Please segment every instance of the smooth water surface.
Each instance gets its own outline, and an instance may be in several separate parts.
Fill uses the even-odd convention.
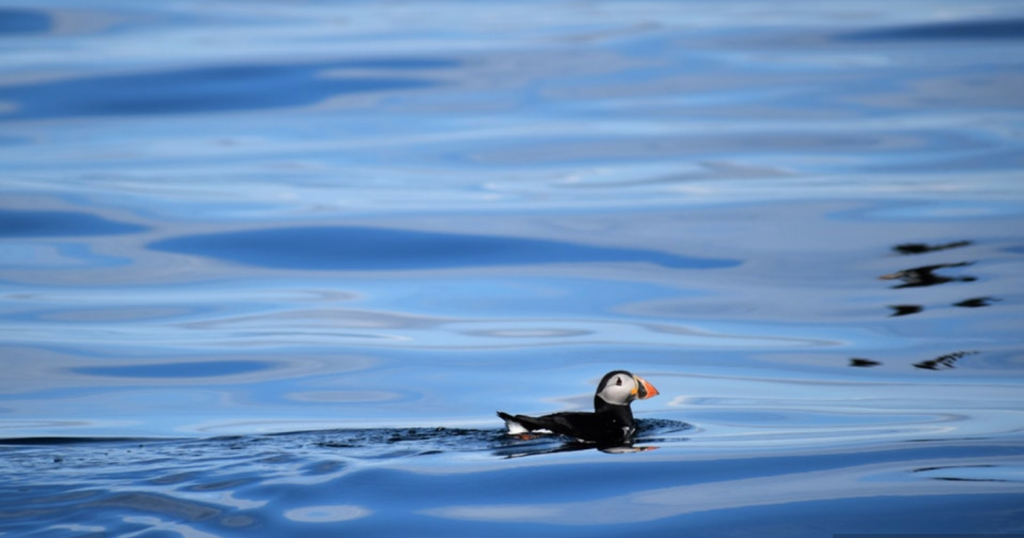
[[[625,534],[824,537],[837,533],[1023,533],[1024,495],[1024,8],[1012,2],[559,2],[45,2],[0,2],[0,533],[4,536],[133,536],[372,535],[608,536]],[[630,450],[601,451],[551,438],[506,437],[494,412],[540,413],[588,408],[599,377],[621,367],[645,376],[662,395],[633,405],[642,429]]]

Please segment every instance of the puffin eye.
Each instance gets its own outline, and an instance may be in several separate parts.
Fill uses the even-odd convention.
[[[616,380],[616,384],[617,386],[621,386],[622,385],[622,381],[621,377],[617,377]]]

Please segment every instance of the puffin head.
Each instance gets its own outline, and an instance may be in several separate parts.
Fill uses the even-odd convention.
[[[644,379],[627,371],[621,370],[616,370],[605,375],[598,385],[595,397],[595,403],[599,400],[611,405],[629,405],[632,401],[651,398],[659,394],[656,388]]]

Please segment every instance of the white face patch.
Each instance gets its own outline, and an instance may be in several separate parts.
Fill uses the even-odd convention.
[[[624,373],[617,373],[610,378],[598,395],[604,401],[611,404],[624,405],[636,398],[638,388],[634,379],[631,375]]]

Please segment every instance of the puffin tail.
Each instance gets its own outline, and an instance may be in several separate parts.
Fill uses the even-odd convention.
[[[504,412],[498,411],[497,414],[502,420],[504,420],[510,435],[515,435],[527,433],[531,431],[525,426],[515,417]]]

